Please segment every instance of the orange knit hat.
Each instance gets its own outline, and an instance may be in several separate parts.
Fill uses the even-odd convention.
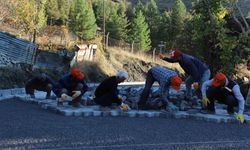
[[[181,82],[182,84],[182,79],[181,78],[177,76],[173,76],[171,79],[171,85],[175,90],[179,90],[180,88]]]
[[[225,74],[221,73],[217,73],[214,77],[212,81],[212,86],[215,87],[221,86],[225,84],[226,78]]]
[[[80,80],[82,80],[84,78],[84,74],[80,71],[80,69],[75,68],[71,70],[71,75],[76,78]]]

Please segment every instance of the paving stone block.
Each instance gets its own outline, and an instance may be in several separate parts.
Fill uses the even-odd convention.
[[[140,111],[140,110],[137,112],[137,116],[140,117],[146,117],[147,112],[145,111]]]
[[[70,111],[74,112],[73,113],[73,116],[82,116],[83,112],[81,109],[74,109]]]
[[[2,97],[11,95],[11,91],[9,90],[0,90],[0,96]]]
[[[220,116],[212,115],[207,114],[205,117],[205,121],[213,122],[220,123],[221,121],[221,117]]]
[[[133,110],[131,110],[127,112],[124,112],[125,115],[129,117],[136,117],[137,115],[137,111]]]
[[[181,118],[189,118],[189,114],[185,112],[181,111],[174,113],[173,117],[174,115],[174,118],[178,119]]]
[[[119,110],[111,110],[110,113],[111,116],[120,116],[121,115],[121,111]]]
[[[145,116],[151,118],[156,116],[156,113],[154,112],[147,112],[146,111]]]
[[[73,116],[73,111],[68,109],[61,109],[60,112],[62,115],[67,116]]]
[[[56,103],[51,103],[49,104],[45,104],[47,105],[47,109],[52,112],[57,113],[58,112],[57,105]]]
[[[87,108],[92,108],[94,110],[100,110],[100,106],[98,105],[92,105],[88,106],[83,106]]]
[[[107,117],[111,115],[110,111],[103,111],[102,114],[103,117]]]
[[[205,119],[205,114],[198,113],[196,114],[189,114],[189,117],[196,120],[201,120],[201,121]]]
[[[83,109],[82,112],[82,116],[84,117],[88,117],[93,116],[93,110],[91,109]]]
[[[102,111],[100,111],[94,110],[93,112],[93,116],[99,117],[102,116]]]

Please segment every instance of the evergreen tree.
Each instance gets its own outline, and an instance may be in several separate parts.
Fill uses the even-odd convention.
[[[79,38],[86,40],[93,39],[95,36],[97,28],[95,16],[93,11],[92,6],[90,2],[86,0],[75,0],[72,12],[72,18],[71,23],[70,25],[72,29]]]
[[[114,11],[110,13],[110,17],[108,18],[107,27],[107,32],[110,32],[110,37],[120,40],[128,41],[127,40],[127,35],[128,33],[127,29],[128,25],[128,21],[126,15],[126,7],[124,2],[121,3],[117,6],[119,7],[111,7],[113,8],[112,11]]]
[[[149,25],[151,35],[150,36],[152,41],[152,45],[157,45],[158,43],[159,38],[158,37],[158,33],[160,20],[161,18],[159,10],[155,1],[156,0],[149,0],[151,1],[147,3],[145,10],[145,14],[146,20]]]
[[[58,7],[58,3],[57,0],[47,0],[46,7],[46,14],[48,18],[48,24],[52,25],[58,18],[59,20],[60,15]]]
[[[60,21],[64,24],[66,24],[66,23],[68,20],[70,8],[70,1],[68,0],[58,0],[58,8],[60,13],[59,16]]]
[[[36,28],[38,29],[43,28],[46,24],[47,17],[46,16],[45,9],[46,1],[48,0],[40,0],[36,1],[37,14],[36,23],[37,24]]]
[[[167,11],[166,11],[162,14],[161,21],[159,21],[158,39],[161,41],[165,41],[166,43],[166,47],[167,49],[171,49],[172,47],[172,42],[169,41],[172,41],[172,35],[170,34],[171,32],[171,16],[170,18],[171,12]]]
[[[170,33],[172,37],[172,42],[173,46],[176,42],[174,41],[177,41],[179,36],[181,35],[179,34],[183,31],[185,24],[184,26],[184,21],[186,16],[186,12],[187,13],[185,4],[181,1],[183,0],[176,0],[173,7],[171,15],[171,31]]]
[[[135,13],[136,14],[140,12],[140,10],[143,14],[144,15],[145,10],[144,6],[141,1],[142,0],[138,0],[135,6],[134,14]],[[135,14],[135,16],[136,16],[136,15]]]
[[[237,37],[228,35],[227,32],[228,28],[225,28],[225,21],[224,17],[227,13],[227,9],[222,6],[222,0],[201,0],[196,2],[194,6],[194,16],[193,23],[194,21],[193,34],[193,39],[200,51],[203,55],[205,60],[206,60],[213,72],[217,72],[219,70],[230,75],[234,72],[234,67],[236,63],[240,60],[235,50],[239,42],[239,40]]]
[[[136,44],[138,44],[139,49],[145,51],[151,50],[149,49],[151,48],[150,31],[148,25],[146,22],[145,18],[142,12],[143,11],[139,11],[136,15],[136,16],[133,21],[131,26],[132,26],[130,37],[131,41],[132,41]]]

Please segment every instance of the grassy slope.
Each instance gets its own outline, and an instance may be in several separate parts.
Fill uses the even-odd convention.
[[[93,81],[100,81],[104,79],[105,77],[115,75],[116,71],[117,70],[122,69],[126,70],[129,74],[129,78],[128,81],[143,81],[145,80],[145,76],[147,72],[150,68],[154,66],[159,65],[176,70],[182,74],[183,74],[183,70],[180,68],[178,64],[172,64],[165,62],[161,60],[156,56],[156,60],[154,63],[152,60],[152,56],[151,56],[144,54],[136,53],[132,53],[125,51],[124,51],[117,47],[109,47],[109,49],[104,52],[100,49],[98,49],[97,54],[97,56],[94,62],[87,62],[85,61],[78,64],[78,67],[80,67],[86,75],[88,80]]]

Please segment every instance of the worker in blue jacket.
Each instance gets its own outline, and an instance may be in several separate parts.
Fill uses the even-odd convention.
[[[164,60],[171,63],[179,63],[179,64],[188,76],[188,77],[185,81],[187,91],[186,92],[186,97],[189,101],[191,97],[191,87],[194,82],[194,87],[200,87],[201,87],[204,82],[210,79],[211,72],[210,71],[210,70],[206,64],[200,60],[190,55],[185,54],[181,51],[179,50],[175,50],[171,53],[171,57],[169,58],[163,55],[164,54],[159,54],[159,57]],[[201,99],[201,95],[200,93],[200,97]],[[198,89],[199,88],[195,89],[198,90]],[[200,88],[199,89],[200,92]]]
[[[79,105],[80,100],[82,96],[88,89],[88,87],[84,81],[84,75],[80,70],[75,68],[76,69],[72,69],[71,72],[65,75],[60,79],[57,81],[53,89],[53,91],[57,96],[59,99],[59,104],[66,100],[71,100],[70,97],[72,97],[72,101],[69,102],[69,104],[75,107],[78,107]]]

